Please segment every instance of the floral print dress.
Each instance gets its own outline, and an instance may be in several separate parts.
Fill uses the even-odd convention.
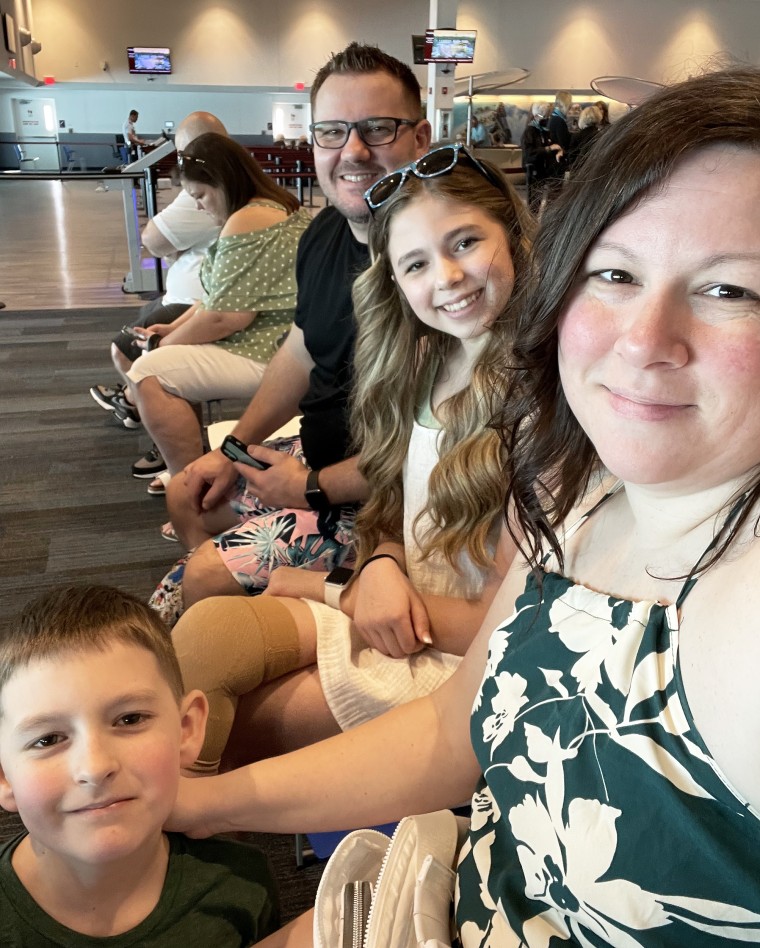
[[[484,775],[472,801],[472,830],[460,858],[457,888],[457,924],[464,948],[557,948],[562,945],[695,948],[760,943],[760,816],[731,785],[702,740],[688,706],[679,665],[679,608],[695,581],[687,583],[674,605],[621,600],[589,589],[549,571],[540,584],[531,576],[511,618],[492,634],[485,676],[473,707],[470,735]]]

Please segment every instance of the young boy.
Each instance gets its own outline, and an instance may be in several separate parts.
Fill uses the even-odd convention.
[[[275,887],[264,855],[253,846],[223,839],[195,840],[161,830],[177,793],[180,769],[193,763],[202,743],[207,713],[206,697],[197,690],[184,695],[179,667],[167,632],[148,606],[113,588],[94,586],[58,589],[37,599],[0,636],[0,806],[20,815],[28,832],[0,846],[0,944],[5,948],[158,946],[245,946],[278,927]]]

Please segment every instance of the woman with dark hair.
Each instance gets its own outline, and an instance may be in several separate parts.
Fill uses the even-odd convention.
[[[267,176],[245,148],[231,139],[213,132],[196,137],[178,156],[182,186],[223,229],[217,242],[210,248],[201,268],[204,297],[174,322],[137,330],[144,353],[132,363],[116,348],[113,352],[114,362],[128,382],[139,415],[159,449],[172,475],[202,453],[202,432],[195,406],[204,400],[226,398],[249,399],[256,390],[266,366],[292,322],[296,299],[295,260],[298,240],[312,219],[291,194]]]
[[[173,824],[194,834],[223,829],[312,830],[364,825],[455,804],[473,791],[472,824],[457,867],[457,929],[463,948],[503,945],[736,946],[760,942],[760,698],[756,670],[760,664],[760,541],[760,108],[760,70],[748,68],[694,78],[660,92],[605,132],[561,197],[546,211],[509,367],[510,391],[498,423],[506,443],[510,532],[522,548],[469,652],[455,673],[437,692],[324,744],[183,787]],[[300,922],[263,945],[310,944],[307,922]]]
[[[228,216],[250,204],[252,199],[269,200],[285,208],[289,214],[298,211],[300,206],[296,198],[262,170],[260,165],[244,147],[230,138],[214,133],[207,133],[194,139],[177,157],[183,186],[190,193],[202,186],[218,189],[223,193]]]

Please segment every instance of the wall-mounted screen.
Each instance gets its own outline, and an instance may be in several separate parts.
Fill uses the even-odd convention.
[[[166,75],[172,72],[170,48],[146,47],[130,47],[127,49],[129,68],[129,73],[135,75]]]
[[[424,61],[436,63],[472,63],[474,59],[475,44],[477,31],[466,31],[450,29],[436,29],[426,31],[425,38]]]

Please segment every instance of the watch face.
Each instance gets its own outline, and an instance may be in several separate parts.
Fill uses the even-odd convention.
[[[352,576],[354,571],[351,569],[344,567],[337,567],[329,573],[325,580],[326,583],[331,585],[344,586],[348,583]]]
[[[313,490],[305,492],[305,498],[311,509],[318,513],[327,513],[331,507],[330,503],[325,494],[318,488]]]

